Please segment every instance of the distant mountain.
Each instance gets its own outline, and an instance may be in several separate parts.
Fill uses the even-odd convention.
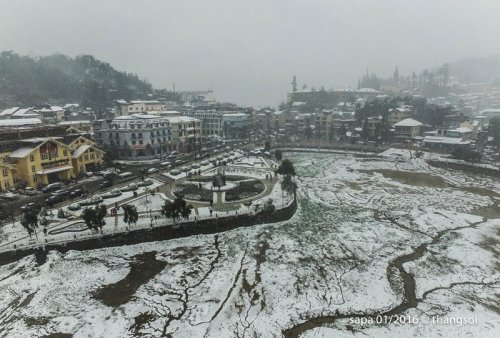
[[[153,91],[151,84],[134,74],[117,71],[109,64],[98,60],[90,55],[83,55],[72,58],[61,54],[32,58],[28,56],[19,55],[11,51],[0,52],[0,108],[13,105],[28,106],[44,103],[58,104],[71,103],[78,103],[86,107],[90,107],[100,113],[112,104],[113,100],[118,98],[129,99],[143,98]]]
[[[458,78],[465,83],[488,83],[492,82],[496,84],[500,84],[500,54],[487,57],[474,57],[462,59],[449,64],[450,75]]]

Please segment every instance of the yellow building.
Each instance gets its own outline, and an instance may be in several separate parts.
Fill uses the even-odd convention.
[[[82,173],[98,169],[103,163],[104,152],[96,147],[94,142],[80,134],[72,134],[59,137],[40,137],[18,140],[5,141],[0,144],[0,191],[14,188],[17,182],[22,181],[32,187],[70,179]]]
[[[79,175],[81,173],[89,171],[93,171],[103,164],[103,160],[104,152],[95,146],[95,142],[92,141],[82,136],[76,136],[72,137],[67,135],[65,142],[69,147],[71,151],[72,164],[75,175]]]
[[[13,171],[15,171],[13,167],[9,162],[9,160],[8,153],[2,153],[4,154],[0,154],[0,191],[4,191],[8,189],[12,189],[14,186],[14,180]]]
[[[47,184],[59,181],[67,180],[74,176],[73,168],[71,158],[71,149],[65,144],[53,138],[33,138],[20,141],[21,147],[16,150],[9,155],[11,163],[15,165],[16,169],[16,179],[25,181],[28,186],[35,187],[39,184]]]

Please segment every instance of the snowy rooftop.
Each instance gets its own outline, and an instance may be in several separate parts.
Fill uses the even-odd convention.
[[[421,126],[422,124],[422,123],[418,121],[411,118],[407,118],[395,124],[396,127],[412,127]]]
[[[29,155],[34,149],[35,148],[28,148],[24,147],[26,148],[21,148],[15,151],[9,155],[9,157],[14,158],[23,158]]]
[[[465,127],[459,127],[461,128],[452,129],[448,131],[454,132],[465,133],[469,133],[473,131],[469,128]]]
[[[469,140],[464,140],[460,138],[447,137],[429,136],[425,136],[423,140],[424,143],[432,143],[453,144],[461,144],[465,145],[473,142]]]
[[[157,119],[162,118],[155,115],[143,114],[135,114],[128,116],[123,116],[117,117],[113,120],[126,120],[143,119]]]
[[[11,107],[13,108],[9,108],[4,110],[0,113],[0,116],[8,116],[12,115],[15,112],[21,108],[19,107]]]
[[[25,140],[20,140],[20,142],[29,143],[38,143],[46,141],[51,139],[54,140],[60,140],[63,138],[61,137],[32,137],[34,138],[23,139]]]
[[[85,144],[80,146],[73,152],[72,157],[73,159],[77,159],[79,157],[92,146]]]
[[[35,125],[42,124],[41,120],[37,118],[25,118],[23,119],[0,119],[0,127],[11,127],[18,126]]]
[[[45,169],[38,171],[36,171],[36,174],[41,175],[45,174],[49,174],[62,171],[63,171],[74,168],[73,167],[68,165],[66,166],[57,167]]]
[[[88,120],[76,120],[74,121],[62,121],[57,124],[58,125],[68,125],[85,124],[92,124],[92,122]]]
[[[182,123],[191,122],[189,123],[196,122],[200,122],[200,120],[195,118],[184,116],[175,116],[173,117],[166,117],[167,120],[171,122],[169,123]]]

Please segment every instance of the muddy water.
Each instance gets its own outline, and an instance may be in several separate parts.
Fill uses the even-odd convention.
[[[392,179],[404,184],[416,186],[422,186],[440,188],[444,188],[452,186],[446,182],[442,177],[429,174],[425,173],[417,173],[405,171],[401,171],[384,169],[379,170],[373,170],[373,172],[380,173],[386,178]]]
[[[94,290],[93,297],[98,300],[99,300],[104,304],[111,307],[116,307],[127,303],[133,296],[139,287],[145,284],[163,270],[167,264],[166,262],[157,260],[156,257],[156,252],[147,252],[134,256],[134,261],[130,263],[130,271],[126,277],[116,283],[103,286],[95,291]]]
[[[478,208],[472,211],[471,213],[485,218],[488,219],[496,219],[500,218],[500,205],[490,205],[490,206]]]

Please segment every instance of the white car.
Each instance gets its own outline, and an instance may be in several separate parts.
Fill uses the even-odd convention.
[[[155,168],[151,168],[146,171],[150,174],[155,173],[159,171],[159,169]]]

